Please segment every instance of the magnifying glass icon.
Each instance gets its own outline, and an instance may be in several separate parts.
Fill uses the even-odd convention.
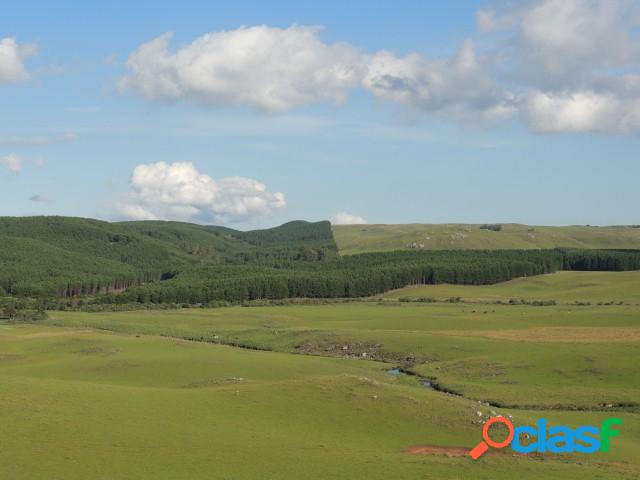
[[[499,449],[499,448],[503,448],[509,445],[513,439],[514,435],[514,427],[511,421],[503,417],[493,417],[486,422],[483,427],[483,441],[479,442],[468,454],[475,460],[487,452],[489,446]],[[501,442],[494,442],[489,436],[489,427],[495,423],[502,423],[506,425],[509,431],[507,439]]]

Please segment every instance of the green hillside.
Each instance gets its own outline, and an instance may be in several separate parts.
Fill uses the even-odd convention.
[[[177,275],[203,266],[250,264],[277,264],[302,258],[330,258],[338,256],[329,222],[292,222],[275,228],[250,232],[243,232],[221,227],[204,226],[177,222],[157,222],[153,221],[112,223],[90,219],[54,216],[50,217],[0,217],[0,292],[22,296],[70,296],[118,291],[136,285],[172,278]]]
[[[156,221],[112,223],[89,219],[60,217],[0,217],[0,237],[3,246],[0,250],[0,295],[54,299],[90,296],[90,301],[101,305],[135,303],[206,304],[294,298],[320,298],[365,297],[410,285],[443,283],[473,285],[483,285],[563,270],[618,271],[640,269],[640,250],[534,248],[530,243],[522,248],[504,247],[497,241],[509,237],[512,226],[477,226],[478,237],[492,238],[493,243],[475,240],[480,249],[428,248],[426,244],[413,242],[413,248],[339,256],[330,223],[295,221],[274,228],[244,232],[222,227]],[[621,238],[603,236],[602,245],[621,248],[625,230],[638,234],[640,229],[618,229]],[[368,227],[356,227],[366,232]]]
[[[640,249],[640,229],[635,226],[614,226],[610,227],[578,226],[553,227],[549,226],[530,226],[518,224],[501,224],[501,231],[496,231],[486,228],[479,224],[420,224],[380,225],[336,225],[332,227],[337,245],[341,254],[353,254],[365,252],[415,249],[434,250],[479,249],[544,249],[560,247],[570,248],[601,249],[619,248],[624,249]]]
[[[460,298],[466,302],[490,302],[545,301],[553,300],[559,304],[590,303],[616,304],[620,302],[627,304],[640,305],[640,271],[616,272],[561,271],[552,274],[521,278],[492,285],[456,285],[446,284],[413,286],[387,292],[383,297],[390,299],[412,299],[410,300]]]

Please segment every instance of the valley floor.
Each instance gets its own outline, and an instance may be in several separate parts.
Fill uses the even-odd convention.
[[[49,312],[50,319],[39,325],[0,324],[0,417],[4,439],[0,451],[0,478],[23,479],[324,479],[328,478],[375,479],[475,478],[630,479],[640,477],[640,329],[640,309],[634,288],[618,288],[636,280],[625,277],[577,277],[574,283],[562,273],[545,277],[537,291],[527,286],[519,291],[531,298],[542,298],[551,288],[560,304],[554,306],[502,305],[485,302],[517,294],[519,281],[494,287],[460,287],[492,290],[419,294],[431,297],[463,296],[465,303],[392,301],[411,292],[395,292],[379,302],[108,313]],[[495,414],[511,415],[515,424],[533,424],[541,416],[552,424],[597,425],[610,416],[624,419],[609,453],[517,456],[509,452],[487,455],[477,462],[456,453],[472,447],[481,439],[482,422]],[[589,305],[573,305],[592,282],[601,282]],[[425,387],[419,380],[426,379],[453,395]],[[417,375],[389,374],[393,366]],[[623,305],[596,305],[609,300],[623,301]]]

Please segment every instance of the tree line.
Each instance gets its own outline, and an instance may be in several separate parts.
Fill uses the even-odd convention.
[[[249,265],[229,265],[222,267],[193,269],[165,282],[159,282],[132,288],[122,293],[105,295],[95,300],[100,303],[172,303],[205,304],[216,302],[241,302],[249,300],[294,298],[349,298],[370,296],[394,289],[412,285],[447,283],[477,285],[498,283],[516,278],[555,272],[559,270],[610,270],[615,271],[640,269],[640,251],[600,251],[553,249],[549,250],[444,251],[410,252],[401,251],[353,255],[331,261],[301,264],[294,268],[284,268]]]

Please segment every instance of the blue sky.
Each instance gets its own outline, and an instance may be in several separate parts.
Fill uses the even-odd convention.
[[[244,228],[268,226],[295,219],[380,223],[515,222],[534,224],[640,224],[639,206],[640,55],[638,2],[542,1],[509,4],[493,2],[95,2],[10,2],[3,6],[0,40],[0,215],[75,215],[113,220],[154,218],[223,224]],[[156,38],[156,48],[143,47]]]

